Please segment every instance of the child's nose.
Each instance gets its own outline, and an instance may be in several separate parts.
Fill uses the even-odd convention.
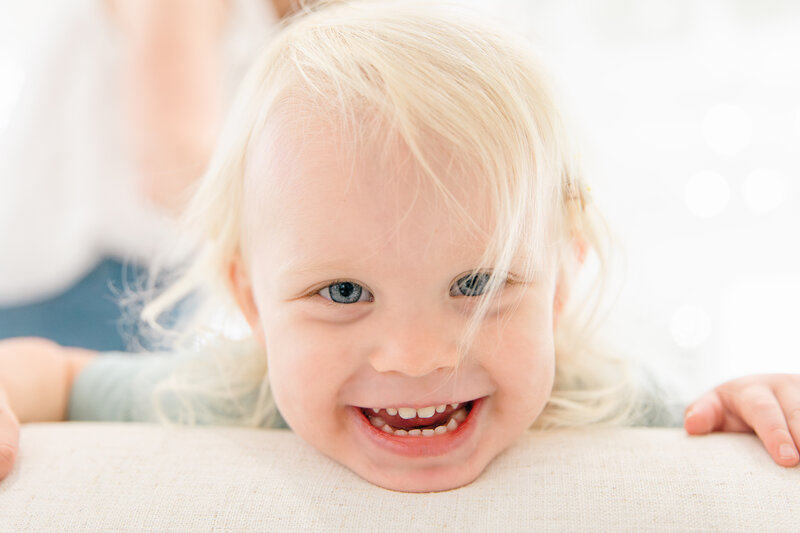
[[[424,316],[418,316],[405,321],[389,320],[369,358],[370,365],[378,372],[398,372],[413,377],[420,377],[440,369],[453,369],[458,361],[457,336],[453,336],[443,324],[428,319]]]

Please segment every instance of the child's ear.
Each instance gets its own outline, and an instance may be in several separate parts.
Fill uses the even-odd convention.
[[[555,290],[553,308],[553,316],[554,328],[556,327],[570,293],[572,284],[585,260],[588,252],[589,245],[583,236],[577,235],[573,235],[572,242],[568,249],[568,256],[559,267]]]
[[[556,328],[566,302],[569,292],[568,282],[563,275],[563,269],[561,269],[557,278],[554,298],[553,307],[553,328]]]
[[[254,336],[261,345],[265,345],[265,339],[258,309],[254,299],[251,280],[242,258],[241,254],[238,250],[229,264],[229,278],[231,290],[235,300],[239,308],[250,327]]]

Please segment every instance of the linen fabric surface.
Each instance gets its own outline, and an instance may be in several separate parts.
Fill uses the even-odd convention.
[[[800,522],[800,468],[784,468],[774,464],[754,435],[718,434],[694,438],[675,428],[640,428],[528,432],[492,463],[473,484],[443,493],[410,494],[381,490],[316,451],[288,430],[205,427],[164,427],[151,424],[73,423],[23,425],[19,459],[8,478],[0,483],[0,531],[34,532],[51,531],[148,531],[155,532],[212,531],[352,532],[531,531],[796,531]]]

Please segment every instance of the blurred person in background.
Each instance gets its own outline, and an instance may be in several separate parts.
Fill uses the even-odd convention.
[[[49,338],[65,345],[102,350],[125,350],[130,339],[118,299],[128,285],[132,285],[170,236],[187,188],[203,172],[228,103],[253,54],[272,33],[277,21],[291,12],[295,0],[84,0],[69,3],[55,30],[49,33],[0,146],[0,338],[32,336]]]

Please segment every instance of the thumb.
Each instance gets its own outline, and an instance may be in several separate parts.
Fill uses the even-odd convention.
[[[14,413],[10,409],[5,391],[0,387],[0,480],[4,479],[11,470],[16,459],[19,447],[19,441],[20,425],[18,420]]]

